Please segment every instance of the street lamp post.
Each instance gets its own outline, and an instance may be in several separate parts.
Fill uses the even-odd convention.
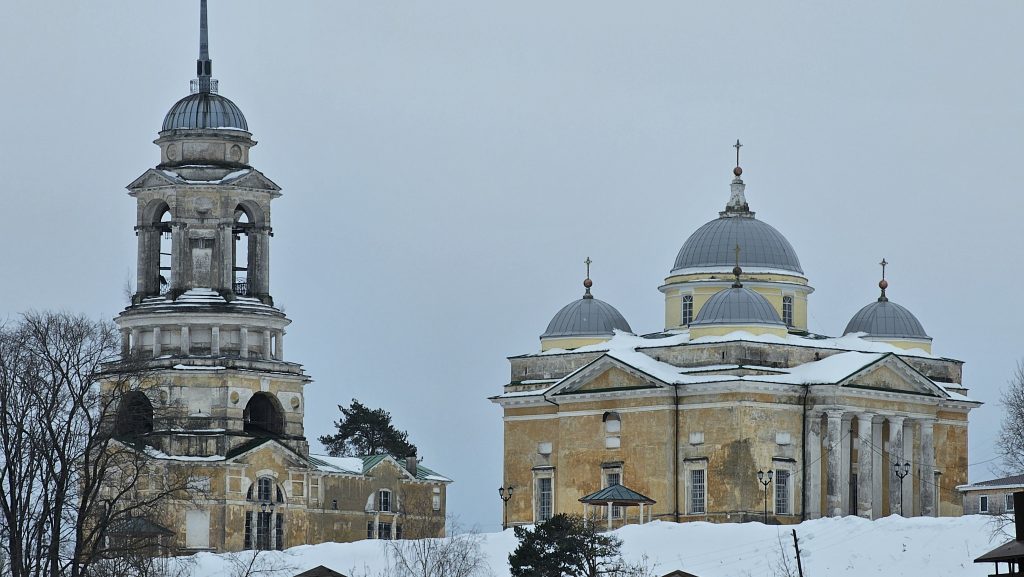
[[[767,524],[767,512],[768,490],[769,485],[772,483],[773,475],[773,471],[769,470],[766,475],[764,471],[760,470],[757,473],[758,481],[764,486],[764,524]]]
[[[499,487],[498,492],[499,492],[499,496],[503,502],[503,531],[507,529],[507,504],[512,496],[514,487],[510,485],[507,487]]]
[[[897,462],[893,464],[895,475],[899,478],[900,484],[900,515],[904,517],[903,506],[903,484],[904,478],[908,476],[910,471],[911,466],[909,462],[905,462],[901,464]]]

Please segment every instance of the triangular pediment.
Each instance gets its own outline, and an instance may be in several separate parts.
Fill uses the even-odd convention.
[[[246,174],[241,175],[236,178],[225,179],[221,183],[241,187],[262,190],[277,191],[281,190],[279,186],[257,170],[253,169]]]
[[[268,459],[280,462],[283,466],[292,467],[303,467],[308,465],[307,461],[300,455],[290,448],[272,439],[268,439],[263,442],[255,442],[252,447],[248,448],[244,445],[230,452],[226,462],[248,464],[258,464],[265,463]]]
[[[599,392],[634,390],[658,388],[666,386],[664,382],[621,360],[608,355],[604,355],[565,378],[551,390],[550,394],[558,395],[581,394]]]
[[[845,387],[860,388],[945,398],[949,397],[948,393],[896,355],[889,354],[843,379],[839,384]]]
[[[164,187],[178,185],[180,181],[168,175],[161,171],[154,169],[149,169],[130,184],[126,188],[130,190]]]

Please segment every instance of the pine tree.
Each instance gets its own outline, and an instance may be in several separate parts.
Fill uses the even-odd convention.
[[[350,407],[338,406],[343,417],[334,423],[338,433],[331,435],[325,435],[318,438],[332,456],[358,456],[388,454],[399,459],[417,455],[417,447],[409,442],[407,432],[398,430],[392,425],[390,413],[380,408],[372,410],[353,398]]]
[[[548,520],[537,524],[532,530],[522,527],[514,527],[515,535],[519,541],[519,545],[509,558],[512,577],[597,577],[601,575],[622,575],[625,568],[620,554],[621,540],[609,534],[598,533],[594,523],[586,524],[581,516],[558,514]]]

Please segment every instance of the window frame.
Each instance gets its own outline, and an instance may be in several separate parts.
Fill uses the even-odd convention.
[[[990,513],[990,504],[988,495],[979,495],[978,499],[979,509],[979,513]]]
[[[1004,512],[1011,513],[1015,512],[1014,501],[1013,493],[1008,493],[1004,495]]]
[[[622,480],[623,470],[621,464],[620,466],[602,467],[602,488],[606,488],[614,484],[622,485]],[[623,519],[623,506],[612,506],[612,519],[619,520]],[[615,483],[611,482],[613,477],[615,478]]]
[[[707,515],[707,491],[708,483],[707,472],[708,468],[706,466],[688,468],[687,481],[687,515]],[[700,477],[700,482],[696,481],[698,476]],[[698,486],[700,489],[699,493],[697,490]],[[699,497],[699,507],[698,504],[698,495]]]
[[[794,327],[794,297],[791,295],[784,295],[782,298],[782,319],[787,327]]]
[[[383,488],[385,489],[379,489],[377,493],[377,511],[391,513],[392,512],[393,498],[392,491],[389,489]]]
[[[774,485],[773,496],[773,501],[774,513],[777,515],[794,515],[792,471],[787,468],[776,468],[773,481]],[[780,496],[785,500],[781,503],[785,506],[780,507]],[[780,479],[785,479],[781,484]]]
[[[693,322],[693,314],[694,302],[693,295],[688,293],[681,296],[680,302],[681,304],[681,325],[685,325],[687,326]]]
[[[541,472],[535,472],[533,483],[533,505],[534,523],[545,521],[554,516],[555,508],[555,493],[554,476],[553,471],[545,471]],[[546,483],[548,487],[547,493],[548,497],[547,502],[547,516],[544,515],[544,492],[540,487]]]

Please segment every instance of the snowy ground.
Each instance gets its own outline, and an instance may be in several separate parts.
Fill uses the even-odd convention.
[[[656,566],[658,576],[681,568],[700,577],[774,577],[780,560],[780,534],[785,554],[793,561],[791,529],[795,528],[800,539],[804,570],[806,577],[877,576],[923,577],[988,576],[994,567],[990,564],[974,564],[972,560],[1009,539],[1004,533],[993,537],[992,517],[967,516],[960,518],[910,518],[891,517],[875,521],[852,517],[820,519],[793,526],[766,526],[759,523],[727,524],[653,522],[642,526],[629,526],[615,532],[624,541],[623,552],[628,560],[639,560],[644,553]],[[385,567],[383,543],[379,541],[294,547],[284,552],[260,553],[259,562],[288,568],[280,573],[281,577],[293,575],[321,564],[352,577],[378,577]],[[508,577],[507,557],[517,543],[511,530],[483,535],[483,546],[495,577]],[[238,573],[230,556],[202,553],[194,558],[196,564],[187,572],[198,577],[230,576]]]

